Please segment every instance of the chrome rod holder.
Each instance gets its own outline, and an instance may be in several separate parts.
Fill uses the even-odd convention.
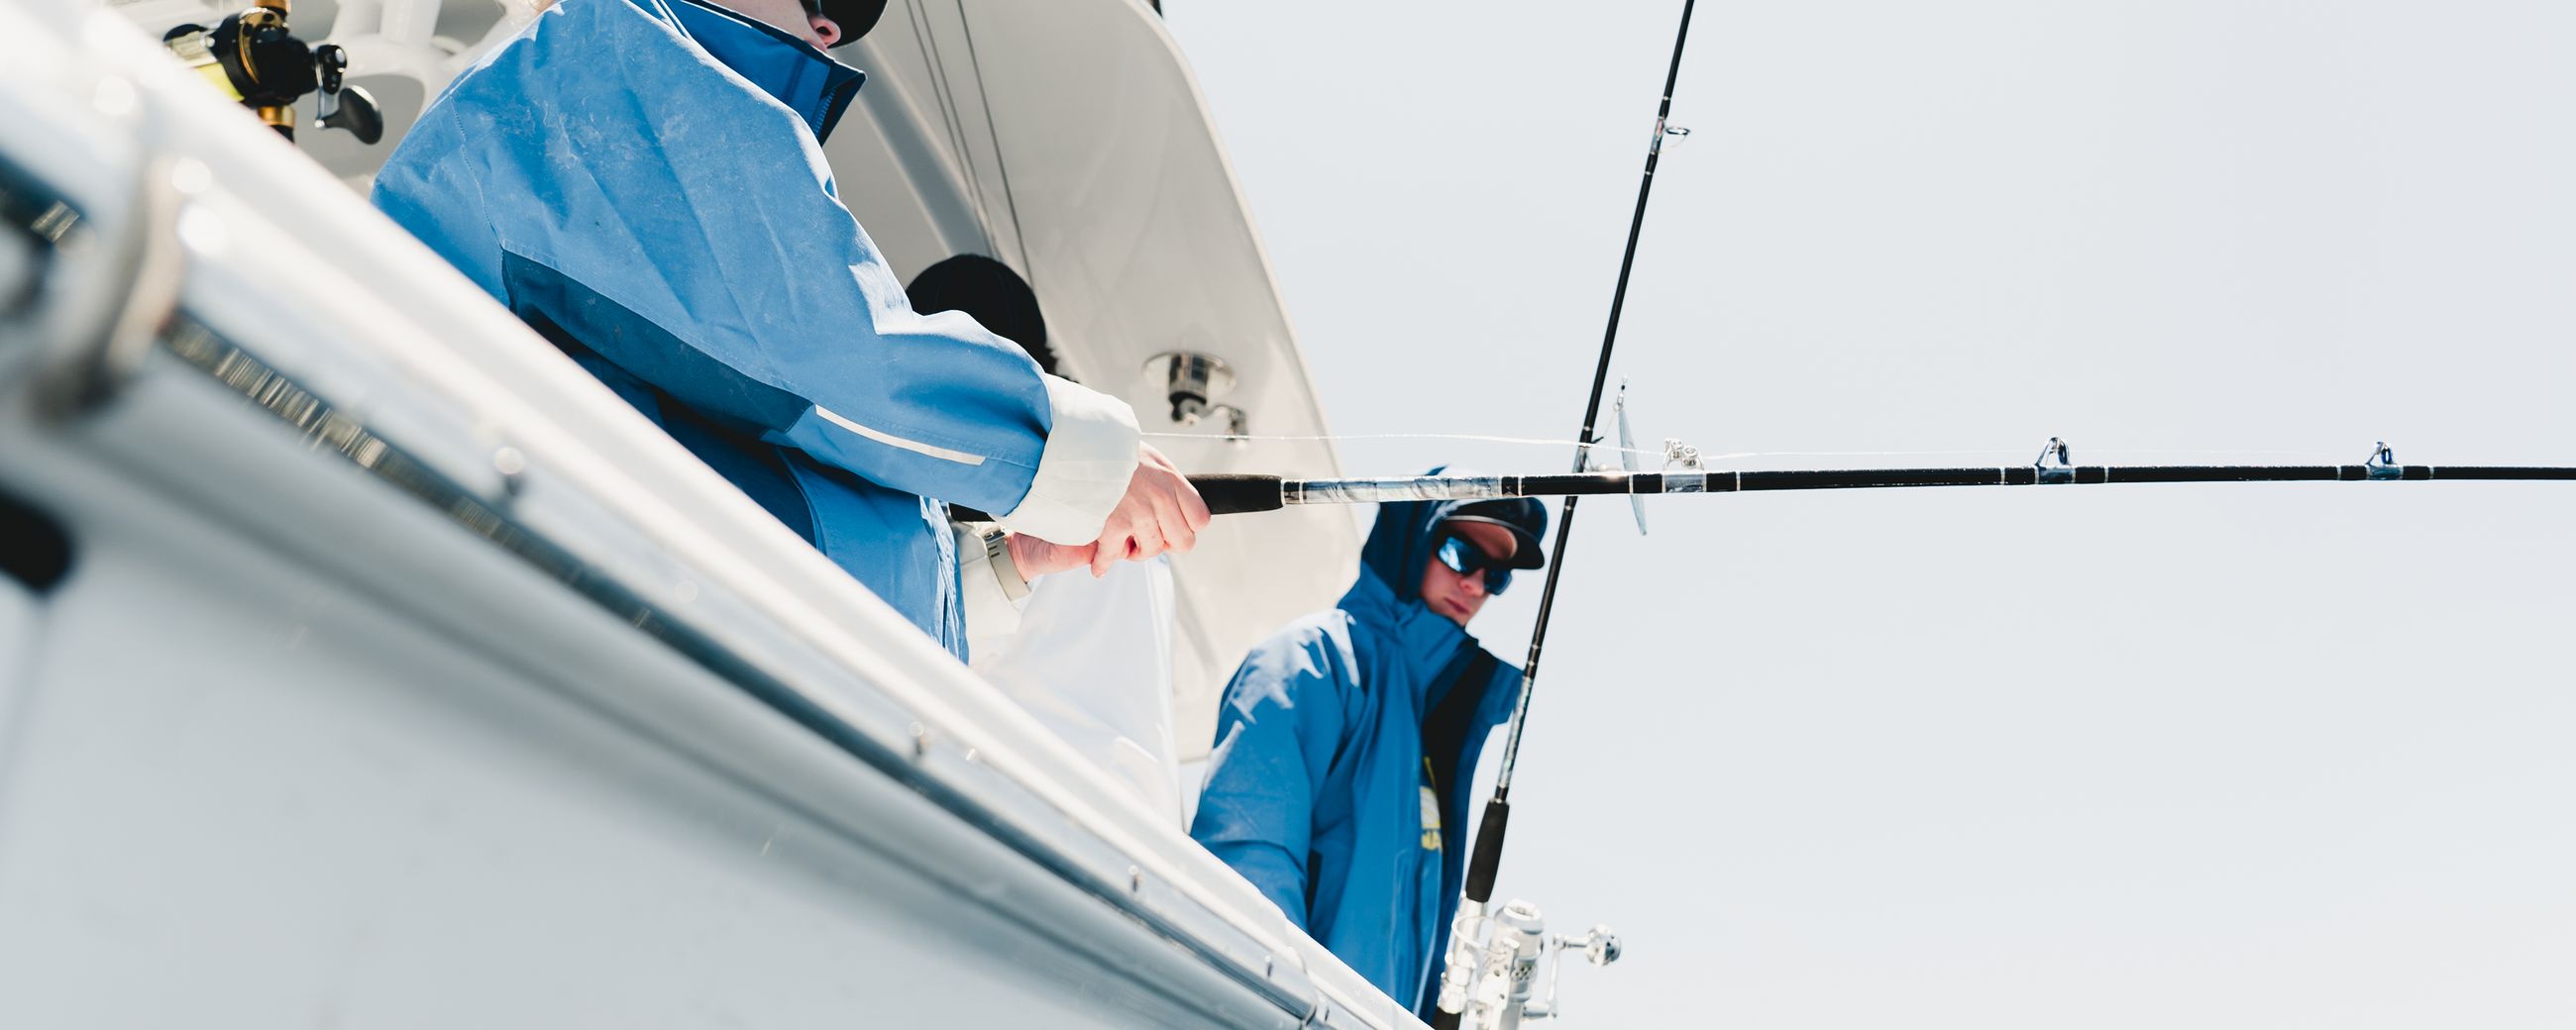
[[[1239,408],[1214,403],[1232,391],[1237,378],[1225,361],[1212,355],[1191,351],[1171,351],[1155,355],[1144,364],[1145,371],[1160,386],[1169,405],[1171,422],[1190,427],[1209,415],[1220,415],[1231,435],[1242,435],[1246,418]]]

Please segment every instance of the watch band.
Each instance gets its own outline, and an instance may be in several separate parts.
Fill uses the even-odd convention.
[[[988,563],[1007,600],[1017,603],[1027,598],[1031,592],[1030,584],[1017,568],[1009,552],[1007,531],[995,527],[980,536]]]

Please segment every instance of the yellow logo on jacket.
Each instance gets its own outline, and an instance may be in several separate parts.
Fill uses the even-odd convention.
[[[1436,851],[1442,849],[1441,818],[1439,796],[1432,785],[1422,785],[1419,791],[1420,798],[1421,848]]]

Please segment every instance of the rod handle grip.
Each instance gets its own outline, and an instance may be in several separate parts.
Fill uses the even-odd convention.
[[[1491,901],[1510,811],[1509,801],[1496,797],[1488,799],[1481,820],[1467,871],[1464,893],[1467,899],[1480,904]]]
[[[1198,474],[1188,476],[1189,481],[1198,492],[1212,514],[1218,515],[1279,510],[1284,506],[1284,492],[1281,477],[1273,475],[1239,474]]]
[[[1245,474],[1200,474],[1187,477],[1214,515],[1271,511],[1284,508],[1284,490],[1280,476]],[[950,519],[961,522],[991,522],[993,517],[977,509],[950,504]]]

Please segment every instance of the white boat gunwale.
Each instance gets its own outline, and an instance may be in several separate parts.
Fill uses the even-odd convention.
[[[123,24],[82,23],[84,42],[113,54],[97,71],[37,60],[41,88],[0,89],[0,141],[80,129],[87,141],[17,169],[77,210],[112,212],[116,187],[165,166],[119,141],[156,139],[133,122],[164,130],[204,181],[190,197],[179,244],[190,262],[178,310],[237,352],[166,340],[132,371],[125,399],[21,439],[38,457],[0,455],[0,482],[40,500],[67,486],[47,475],[56,462],[87,460],[205,504],[198,517],[224,521],[277,547],[313,546],[281,528],[321,514],[270,498],[226,497],[216,461],[188,462],[190,451],[242,447],[243,432],[279,464],[333,462],[279,423],[277,406],[242,404],[244,383],[292,400],[297,421],[333,413],[343,436],[360,430],[403,449],[336,457],[382,482],[388,452],[425,475],[405,489],[407,506],[428,506],[452,528],[481,519],[483,544],[542,542],[540,551],[513,554],[523,569],[614,587],[583,598],[612,620],[642,615],[674,628],[656,639],[763,705],[868,771],[903,785],[1043,872],[1263,1000],[1289,1025],[1408,1026],[1411,1018],[1298,933],[1194,845],[1139,813],[1107,809],[1062,785],[1101,778],[1083,763],[883,607],[474,289],[236,110],[186,83]],[[139,115],[81,127],[63,122],[60,88],[77,83],[99,95],[139,86]],[[49,356],[0,347],[0,384]],[[492,439],[508,440],[526,464],[510,476],[490,467]],[[322,217],[301,240],[265,216],[283,210]],[[228,254],[295,288],[261,294],[257,277],[216,258]],[[183,407],[201,413],[202,432],[170,435],[166,420]],[[664,602],[676,572],[694,585],[684,611]],[[158,438],[132,440],[136,419],[164,419]],[[229,353],[233,379],[196,375]],[[403,286],[381,298],[362,286],[369,276]],[[553,567],[527,560],[546,549],[569,559]]]

